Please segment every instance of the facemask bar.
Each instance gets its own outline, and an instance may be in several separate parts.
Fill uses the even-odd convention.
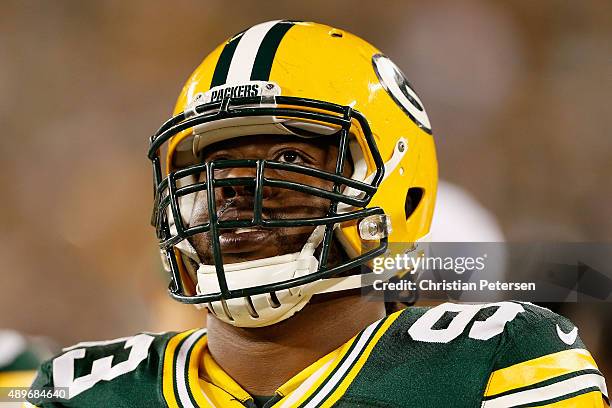
[[[171,278],[169,289],[172,297],[184,303],[205,303],[266,293],[292,288],[326,278],[357,267],[383,253],[387,247],[387,237],[381,238],[377,247],[336,267],[328,268],[327,261],[334,228],[336,224],[352,220],[359,220],[372,215],[385,214],[381,208],[363,208],[368,204],[384,176],[384,165],[365,117],[350,107],[310,99],[276,96],[275,103],[292,107],[284,108],[262,104],[262,98],[225,99],[219,102],[199,105],[168,120],[150,139],[149,157],[153,165],[155,203],[151,223],[155,226],[161,250],[165,253]],[[170,173],[166,178],[162,176],[160,153],[161,146],[176,134],[197,125],[222,119],[245,116],[276,116],[308,119],[341,126],[339,146],[335,174],[307,166],[264,160],[223,160],[193,165]],[[268,227],[314,226],[325,225],[325,229],[317,272],[276,283],[243,289],[229,290],[226,281],[219,239],[219,230],[257,226]],[[186,238],[201,233],[209,233],[220,292],[211,294],[190,296],[185,294],[174,246]],[[268,220],[262,218],[263,186],[288,189],[328,199],[330,203],[327,215],[323,217],[285,220]],[[376,167],[375,173],[368,184],[342,175],[348,150],[348,137],[353,118],[359,123]],[[252,220],[218,221],[215,194],[215,188],[225,186],[254,186],[254,200]],[[201,225],[186,228],[180,211],[179,198],[200,191],[207,191],[209,220]],[[331,191],[291,181],[264,177],[265,169],[279,170],[316,177],[333,182],[333,187]],[[255,177],[215,179],[215,170],[238,167],[256,169]],[[202,173],[206,173],[206,181],[177,188],[177,180]],[[338,214],[337,209],[340,202],[361,209]],[[342,195],[343,185],[361,193],[356,196]],[[176,233],[173,237],[167,214],[168,206],[174,220]],[[316,108],[317,112],[303,108]]]

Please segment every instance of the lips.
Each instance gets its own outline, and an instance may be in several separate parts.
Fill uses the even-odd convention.
[[[221,234],[219,236],[219,241],[223,252],[230,253],[243,253],[256,251],[264,247],[272,235],[272,230],[253,227],[242,228],[227,230],[221,230]]]

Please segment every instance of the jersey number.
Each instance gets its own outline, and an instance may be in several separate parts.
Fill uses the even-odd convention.
[[[497,310],[489,317],[485,320],[481,321],[475,321],[470,330],[468,336],[473,339],[482,340],[487,340],[502,333],[506,323],[513,320],[519,313],[524,312],[524,308],[520,304],[509,302],[499,302],[495,303],[478,305],[445,303],[429,310],[414,323],[410,328],[408,332],[414,340],[435,343],[448,343],[462,334],[467,326],[481,309],[491,307],[497,307]],[[433,327],[442,317],[447,312],[456,313],[447,327],[442,329],[434,329]]]
[[[84,343],[76,346],[100,346],[122,342],[125,342],[125,349],[130,349],[128,359],[113,366],[112,364],[113,356],[104,357],[93,361],[92,366],[91,373],[74,379],[74,372],[75,360],[84,358],[86,353],[86,348],[73,348],[57,358],[53,361],[53,379],[55,387],[64,387],[68,388],[68,395],[71,398],[91,388],[97,383],[103,380],[108,381],[134,370],[140,363],[147,358],[149,349],[154,339],[152,336],[145,334],[141,334],[127,339],[120,339],[103,342]]]

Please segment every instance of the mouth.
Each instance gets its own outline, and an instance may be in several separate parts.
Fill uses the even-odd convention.
[[[255,227],[251,227],[249,228],[239,228],[234,230],[233,232],[236,234],[241,234],[253,232],[262,230],[260,229]]]
[[[246,228],[240,228],[228,230],[222,230],[219,236],[219,240],[223,253],[243,253],[257,251],[266,246],[267,242],[271,239],[273,232],[269,229],[265,229],[257,227],[250,227]]]
[[[219,211],[217,215],[219,221],[228,221],[249,220],[253,218],[254,214],[252,209],[227,208],[222,211]],[[268,219],[267,214],[262,210],[262,218]]]

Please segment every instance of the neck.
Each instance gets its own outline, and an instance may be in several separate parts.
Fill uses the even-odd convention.
[[[311,364],[342,345],[371,323],[384,317],[385,313],[384,303],[368,300],[357,294],[338,297],[332,297],[325,295],[317,296],[301,311],[291,318],[271,326],[252,329],[235,327],[222,322],[210,314],[208,318],[208,347],[213,358],[233,379],[252,395],[272,396],[277,388]]]

